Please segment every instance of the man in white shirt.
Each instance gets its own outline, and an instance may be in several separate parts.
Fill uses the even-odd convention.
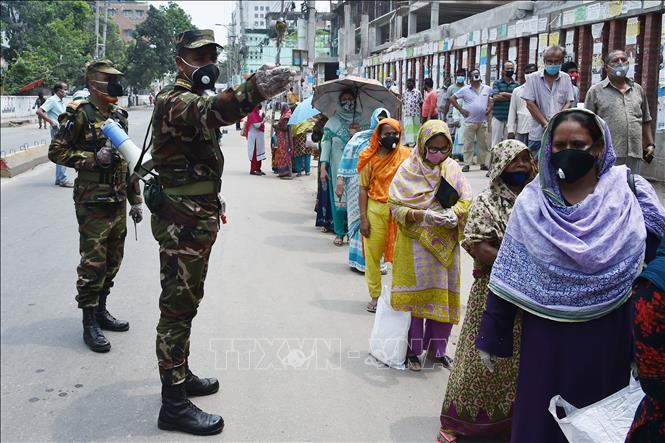
[[[37,111],[38,115],[51,125],[51,138],[54,137],[59,126],[58,117],[65,112],[65,105],[63,99],[67,92],[68,88],[66,83],[59,81],[54,86],[53,93]],[[55,185],[63,187],[72,188],[74,184],[66,178],[66,167],[61,165],[56,164],[56,170]]]
[[[508,139],[516,139],[526,144],[528,143],[528,138],[531,125],[531,115],[526,106],[526,101],[522,99],[522,94],[525,86],[523,83],[513,91],[510,103],[507,125]],[[525,68],[525,76],[536,72],[538,69],[536,64],[528,64]]]

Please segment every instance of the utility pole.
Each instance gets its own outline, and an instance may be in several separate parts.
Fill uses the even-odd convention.
[[[108,19],[108,0],[105,0],[104,3],[105,13],[105,17],[103,27],[103,38],[102,49],[101,58],[105,58],[106,42],[107,31]]]
[[[288,29],[284,15],[284,0],[281,0],[281,15],[276,24],[277,36],[276,43],[277,47],[276,58],[276,65],[279,66],[280,64],[280,55],[282,40],[283,36],[288,33]],[[271,123],[271,129],[270,133],[271,147],[275,128],[275,113],[277,105],[277,96],[273,100]],[[282,29],[282,35],[280,35],[280,21],[285,29]],[[280,95],[279,98],[282,99],[283,95]],[[280,110],[280,117],[281,115],[281,108]]]
[[[96,41],[94,54],[94,58],[97,59],[99,58],[99,1],[97,0],[95,3],[96,12],[95,17],[95,31]]]

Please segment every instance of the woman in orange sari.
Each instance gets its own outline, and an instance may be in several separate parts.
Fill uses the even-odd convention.
[[[388,201],[388,193],[391,182],[400,165],[411,153],[410,149],[400,145],[401,129],[399,122],[391,118],[382,119],[373,133],[368,147],[359,154],[358,168],[360,181],[359,201],[361,225],[360,232],[364,238],[364,252],[366,263],[365,275],[371,300],[366,309],[370,312],[375,312],[378,299],[381,294],[381,272],[380,267],[382,255],[385,262],[392,262],[397,229],[397,225],[392,218]]]

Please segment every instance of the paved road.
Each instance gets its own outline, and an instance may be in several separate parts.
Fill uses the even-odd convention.
[[[316,186],[314,176],[286,182],[269,176],[249,176],[244,141],[232,127],[222,146],[227,159],[223,189],[229,205],[229,220],[213,249],[205,296],[194,324],[190,365],[197,374],[221,378],[221,394],[194,400],[201,408],[222,414],[228,425],[219,439],[227,441],[434,441],[448,370],[436,369],[417,373],[376,368],[367,362],[368,339],[374,317],[363,309],[368,300],[364,279],[346,267],[346,248],[334,247],[331,236],[314,229],[314,202]],[[129,333],[107,333],[113,347],[109,354],[92,354],[81,340],[81,318],[74,300],[78,236],[70,190],[52,186],[53,165],[46,164],[15,178],[2,180],[1,223],[1,415],[0,431],[4,441],[121,441],[194,441],[194,437],[160,431],[155,424],[159,406],[159,384],[154,347],[158,309],[159,283],[157,245],[150,233],[149,219],[138,226],[139,242],[133,240],[133,226],[127,239],[126,256],[109,301],[112,313],[131,322]],[[132,112],[132,133],[137,139],[149,119],[146,111]],[[463,293],[467,293],[471,283],[471,259],[463,255]],[[485,183],[484,173],[470,173],[476,193]],[[454,341],[460,328],[454,327]]]

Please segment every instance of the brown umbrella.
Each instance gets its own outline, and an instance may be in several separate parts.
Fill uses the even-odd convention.
[[[349,90],[353,92],[356,98],[356,104],[354,110],[354,117],[353,121],[369,119],[373,111],[380,107],[386,108],[392,115],[396,115],[401,105],[401,100],[379,82],[375,80],[352,76],[348,76],[341,79],[332,80],[321,84],[315,90],[312,102],[313,106],[328,117],[332,117],[338,109],[339,103],[339,97],[342,92]]]

